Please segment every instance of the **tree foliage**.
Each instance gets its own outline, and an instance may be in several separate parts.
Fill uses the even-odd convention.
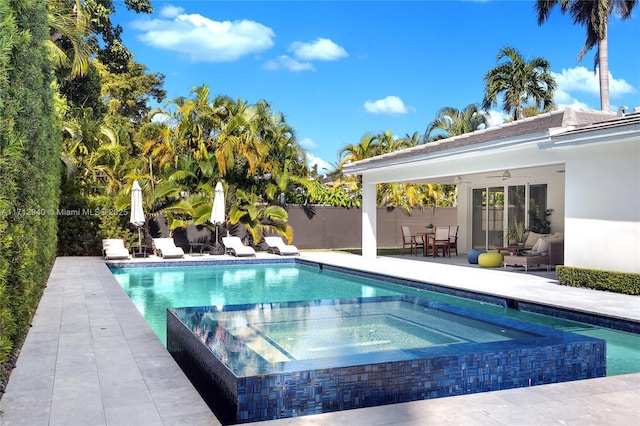
[[[487,118],[476,104],[470,104],[461,111],[453,107],[444,107],[438,111],[436,118],[428,125],[425,134],[426,141],[435,141],[449,137],[457,136],[484,128],[488,127],[489,123]]]
[[[550,62],[540,57],[527,60],[514,47],[503,47],[497,55],[498,66],[488,71],[484,76],[485,88],[485,93],[481,108],[487,110],[498,103],[497,98],[502,93],[502,107],[504,112],[512,116],[514,120],[523,119],[523,109],[532,102],[539,109],[543,111],[550,111],[555,107],[554,98],[556,83],[550,71]]]
[[[577,58],[580,62],[588,51],[597,45],[597,52],[594,59],[594,72],[598,66],[600,68],[599,77],[601,105],[602,111],[609,111],[610,107],[609,96],[608,44],[607,37],[609,17],[615,16],[622,20],[630,19],[633,10],[638,3],[638,0],[603,0],[599,1],[591,0],[537,0],[535,6],[538,25],[541,25],[549,19],[552,10],[558,5],[562,14],[569,13],[574,23],[584,26],[586,30],[586,41]]]

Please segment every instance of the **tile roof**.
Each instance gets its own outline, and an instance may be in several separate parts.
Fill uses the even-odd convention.
[[[595,123],[599,123],[616,118],[616,114],[599,111],[570,109],[566,109],[542,114],[537,116],[502,124],[485,129],[409,148],[347,164],[343,168],[344,173],[350,173],[352,169],[361,169],[369,165],[382,165],[388,161],[396,162],[400,159],[407,158],[423,157],[435,153],[444,152],[474,145],[478,145],[528,135],[543,134],[549,134],[550,129],[563,128],[580,128]]]

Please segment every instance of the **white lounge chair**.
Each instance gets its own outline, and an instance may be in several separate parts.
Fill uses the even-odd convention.
[[[156,253],[158,255],[165,259],[170,258],[184,258],[184,252],[182,248],[176,246],[173,238],[154,238],[153,241]]]
[[[239,237],[223,237],[222,240],[226,253],[231,254],[237,257],[244,256],[255,256],[256,254],[255,250],[251,247],[244,245]]]
[[[102,245],[103,257],[108,260],[125,259],[129,259],[130,255],[129,251],[124,245],[124,241],[121,239],[102,239]]]
[[[273,236],[269,237],[265,237],[265,242],[269,248],[267,250],[271,253],[282,255],[299,255],[299,252],[296,246],[287,244],[285,244],[282,238],[278,236]]]

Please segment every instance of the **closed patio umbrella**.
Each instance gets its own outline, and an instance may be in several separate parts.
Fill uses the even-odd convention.
[[[216,185],[213,205],[210,222],[216,226],[216,248],[218,245],[218,225],[225,223],[225,202],[223,184],[219,181]]]
[[[139,244],[142,245],[141,238],[141,228],[145,222],[145,217],[143,209],[142,200],[142,191],[140,186],[137,180],[132,184],[131,197],[131,210],[130,223],[138,228],[139,240]]]

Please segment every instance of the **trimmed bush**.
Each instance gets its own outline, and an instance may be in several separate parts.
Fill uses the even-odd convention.
[[[57,228],[55,214],[58,204],[60,166],[61,132],[59,121],[54,110],[53,72],[44,42],[49,36],[46,1],[38,0],[0,1],[0,363],[4,362],[20,345],[40,298],[55,257]]]
[[[561,285],[576,287],[588,288],[613,292],[632,295],[640,295],[640,274],[597,270],[563,266],[559,264],[556,268],[557,275]]]

